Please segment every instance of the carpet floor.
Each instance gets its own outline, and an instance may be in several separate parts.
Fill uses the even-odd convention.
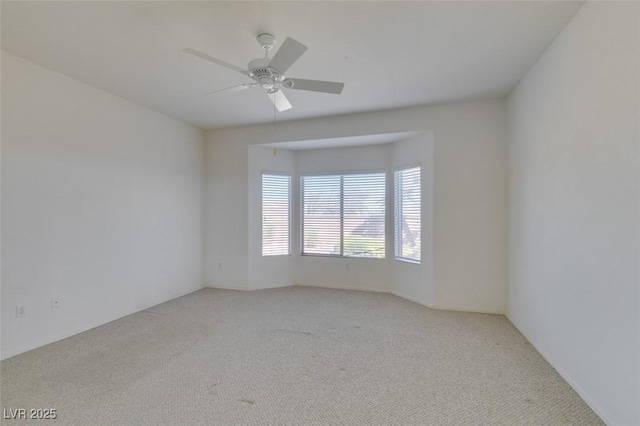
[[[56,408],[56,421],[31,421],[35,424],[106,425],[291,424],[390,425],[597,425],[604,424],[504,316],[432,310],[389,294],[297,287],[247,292],[211,289],[202,290],[1,362],[1,409]],[[8,424],[21,424],[25,421],[3,420]]]

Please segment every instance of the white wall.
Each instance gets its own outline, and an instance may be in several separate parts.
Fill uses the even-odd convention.
[[[258,289],[279,287],[293,285],[295,280],[294,276],[295,268],[294,256],[262,256],[262,188],[261,181],[263,172],[277,172],[288,173],[292,178],[292,193],[295,185],[296,159],[295,152],[282,149],[275,150],[254,146],[249,148],[248,173],[248,231],[248,289]],[[296,213],[292,208],[291,222],[295,222]],[[292,242],[295,241],[295,235],[292,235]],[[295,231],[295,224],[291,230]],[[296,250],[292,248],[292,254]]]
[[[510,297],[509,318],[609,425],[640,425],[640,303],[639,299],[640,277],[640,166],[639,100],[640,90],[640,7],[639,3],[595,2],[584,6],[509,97],[510,156]]]
[[[4,52],[2,66],[2,357],[7,357],[87,329],[202,287],[203,281],[202,253],[203,241],[203,133],[193,127],[146,109]],[[26,306],[26,317],[16,318],[16,305]],[[50,309],[50,297],[59,297],[60,308]]]
[[[506,222],[506,101],[498,99],[431,106],[299,121],[207,131],[207,213],[206,284],[215,287],[248,288],[248,268],[249,246],[247,230],[248,217],[248,146],[268,143],[331,138],[412,131],[431,131],[433,135],[433,220],[434,226],[433,305],[456,309],[490,312],[504,312],[506,308]]]
[[[379,291],[390,291],[391,270],[393,254],[387,243],[385,259],[322,257],[300,255],[300,247],[295,251],[296,261],[296,284],[301,285]],[[297,167],[299,175],[314,173],[332,172],[337,173],[354,171],[363,172],[388,171],[389,165],[389,153],[390,147],[386,145],[375,145],[344,148],[337,148],[305,150],[297,152]],[[385,231],[388,236],[392,230],[387,222]],[[387,212],[391,205],[387,200],[386,205]],[[296,231],[299,227],[299,221],[296,221]],[[299,205],[299,196],[295,205]],[[390,188],[386,187],[389,195]]]
[[[410,263],[402,261],[393,261],[392,268],[391,291],[395,294],[428,306],[435,306],[434,289],[434,246],[433,215],[434,185],[433,152],[434,146],[433,135],[429,132],[393,144],[390,148],[390,161],[392,174],[397,168],[414,165],[419,163],[421,168],[421,257],[420,264]],[[390,255],[393,256],[393,233],[389,233]]]
[[[502,101],[493,107],[486,105],[470,116],[442,116],[434,131],[434,263],[435,303],[442,308],[504,313],[506,309],[507,267],[507,170],[506,166],[507,144],[507,125],[506,102]]]
[[[240,134],[230,134],[225,138],[217,138],[215,143],[211,141],[211,132],[207,132],[205,148],[205,216],[205,250],[204,254],[205,272],[205,285],[218,288],[249,289],[248,271],[249,267],[248,228],[248,144]]]

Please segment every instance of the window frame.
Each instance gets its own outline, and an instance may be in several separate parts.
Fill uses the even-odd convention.
[[[422,214],[423,195],[422,186],[422,167],[421,163],[413,163],[394,167],[393,178],[393,251],[395,260],[411,264],[420,265],[422,258],[422,229],[423,225]],[[400,206],[398,202],[400,195],[397,191],[397,175],[398,173],[416,168],[419,169],[419,190],[420,200],[418,206],[419,206],[420,216],[420,258],[418,259],[402,256],[402,249],[398,244],[402,237],[402,232],[398,226],[398,215],[402,213],[397,212]]]
[[[293,174],[289,172],[273,171],[263,170],[260,175],[260,210],[261,214],[260,227],[260,253],[262,258],[272,258],[282,256],[291,256],[293,251],[292,248],[293,237],[292,239],[293,221],[293,184],[294,178]],[[264,175],[273,176],[281,176],[288,177],[288,194],[287,201],[288,205],[287,214],[287,231],[288,235],[287,242],[287,253],[264,254]]]
[[[332,171],[310,172],[299,173],[298,190],[298,194],[299,200],[298,204],[299,212],[299,255],[302,256],[332,258],[347,259],[387,260],[387,225],[389,185],[388,180],[388,169],[370,169],[368,170]],[[305,177],[324,176],[338,176],[342,178],[349,175],[365,175],[367,174],[382,174],[384,183],[384,218],[383,222],[384,230],[384,241],[383,245],[384,253],[383,257],[355,256],[344,255],[344,205],[343,188],[341,189],[340,202],[340,250],[341,254],[313,253],[304,253],[304,211],[303,180]]]

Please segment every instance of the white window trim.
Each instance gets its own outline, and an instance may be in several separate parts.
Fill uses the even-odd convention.
[[[370,260],[383,261],[387,259],[387,248],[388,236],[387,227],[388,207],[387,198],[389,194],[389,183],[388,179],[389,169],[368,169],[366,170],[332,171],[304,172],[298,174],[298,183],[299,225],[299,255],[302,256],[347,259]],[[304,224],[304,205],[303,207],[304,198],[302,193],[303,189],[302,181],[304,177],[323,176],[337,176],[358,175],[361,174],[384,174],[385,204],[385,217],[384,224],[385,228],[384,239],[384,243],[385,253],[383,257],[362,257],[331,254],[315,253],[304,253],[304,234],[303,230]],[[344,230],[341,223],[340,237],[341,243],[341,251],[343,251],[343,243],[344,238],[342,234]],[[344,220],[343,215],[341,215],[341,221]]]
[[[400,166],[396,166],[393,171],[392,181],[393,195],[393,251],[395,260],[410,264],[420,265],[422,260],[422,240],[420,246],[420,260],[397,255],[397,249],[398,233],[396,216],[397,212],[397,198],[398,194],[396,194],[396,173],[409,169],[420,168],[420,239],[422,239],[422,230],[423,226],[422,213],[423,195],[422,186],[422,166],[420,162],[416,163],[411,163]]]

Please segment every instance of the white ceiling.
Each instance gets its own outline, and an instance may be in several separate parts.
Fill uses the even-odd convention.
[[[287,76],[345,82],[342,96],[284,89],[294,108],[276,115],[278,121],[387,109],[440,102],[507,95],[582,5],[577,1],[433,2],[209,2],[163,1],[125,2],[3,2],[1,6],[2,49],[114,94],[205,129],[273,121],[273,105],[260,89],[214,96],[202,96],[207,92],[246,82],[248,77],[181,52],[189,46],[244,68],[249,61],[264,54],[254,38],[259,32],[271,32],[281,42],[289,35],[310,48],[288,71]]]

